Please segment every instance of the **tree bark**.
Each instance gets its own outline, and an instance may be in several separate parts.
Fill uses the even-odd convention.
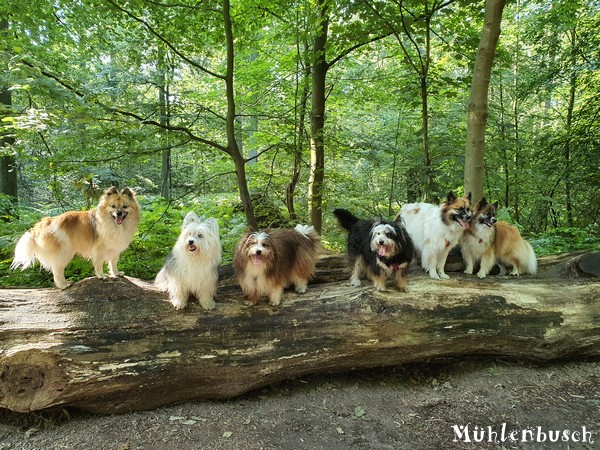
[[[7,195],[12,199],[12,203],[16,204],[18,200],[17,165],[15,156],[10,154],[0,156],[0,193]],[[0,105],[3,105],[6,111],[12,111],[12,97],[8,86],[0,85]],[[11,133],[7,133],[4,129],[0,121],[0,153],[4,153],[5,149],[1,147],[11,147],[15,141]],[[9,25],[7,20],[3,18],[0,21],[0,37],[5,38],[9,30],[8,27]],[[0,211],[0,213],[8,214],[8,211]],[[5,114],[1,114],[0,118],[3,118]]]
[[[236,114],[234,83],[234,72],[235,54],[234,49],[233,26],[231,18],[230,0],[223,0],[223,10],[227,55],[225,82],[226,86],[227,112],[226,120],[227,140],[227,152],[232,158],[234,162],[239,192],[242,205],[246,218],[248,226],[254,228],[258,227],[248,186],[246,174],[246,162],[237,143],[235,122],[237,113]]]
[[[186,400],[231,398],[266,385],[310,374],[336,372],[450,358],[496,356],[535,361],[600,356],[599,284],[600,252],[568,257],[541,258],[539,277],[489,277],[483,280],[461,274],[447,281],[431,281],[418,266],[413,266],[408,279],[409,293],[375,291],[370,281],[358,288],[345,284],[349,275],[343,255],[324,257],[307,294],[286,293],[281,307],[273,308],[264,303],[252,307],[246,306],[229,266],[221,268],[221,279],[216,298],[217,308],[207,313],[194,301],[183,311],[173,310],[165,295],[147,283],[134,279],[86,279],[63,291],[52,289],[0,289],[0,406],[20,413],[58,406],[70,406],[104,414],[144,410]]]
[[[317,7],[319,16],[314,47],[315,60],[312,66],[312,98],[311,121],[311,160],[308,191],[308,207],[309,221],[320,235],[322,231],[322,207],[324,172],[324,138],[326,95],[326,78],[329,66],[326,60],[326,47],[328,35],[329,17],[329,3],[324,0],[317,0]]]
[[[484,145],[485,130],[488,117],[488,92],[493,62],[500,33],[502,14],[505,4],[505,0],[485,0],[484,25],[475,62],[470,100],[468,109],[467,126],[467,137],[464,180],[465,193],[471,192],[474,200],[477,201],[483,197],[484,167]]]

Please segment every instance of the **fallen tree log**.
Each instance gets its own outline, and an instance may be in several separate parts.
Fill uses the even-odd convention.
[[[0,407],[23,413],[58,406],[70,406],[105,414],[143,410],[185,400],[231,398],[265,385],[310,374],[336,372],[440,359],[493,355],[535,361],[600,356],[600,283],[590,275],[591,267],[600,260],[599,253],[582,258],[587,276],[573,279],[577,271],[573,257],[555,257],[541,260],[539,277],[490,277],[483,279],[454,273],[448,281],[432,281],[418,266],[410,269],[408,293],[375,291],[370,282],[357,289],[344,283],[348,275],[343,256],[324,257],[307,294],[285,293],[281,307],[274,308],[262,303],[253,307],[245,306],[239,287],[231,281],[229,268],[223,268],[221,285],[216,298],[217,309],[206,312],[194,301],[183,311],[174,310],[163,295],[150,284],[131,278],[106,280],[86,279],[61,292],[55,289],[0,289]]]

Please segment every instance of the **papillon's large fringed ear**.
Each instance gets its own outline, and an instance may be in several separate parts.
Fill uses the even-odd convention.
[[[487,201],[485,197],[483,197],[477,204],[475,208],[476,210],[480,210],[481,209],[487,205]]]
[[[454,202],[457,198],[453,191],[450,191],[447,195],[447,200],[446,198],[447,204],[450,204]]]

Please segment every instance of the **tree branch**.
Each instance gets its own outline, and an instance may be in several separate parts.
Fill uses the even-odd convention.
[[[189,64],[205,73],[217,78],[221,80],[225,80],[225,76],[214,72],[186,56],[181,52],[172,44],[152,27],[151,25],[144,20],[136,16],[130,11],[117,4],[112,0],[104,0],[118,10],[124,13],[131,18],[142,25],[153,35],[166,45],[171,50],[183,60]]]

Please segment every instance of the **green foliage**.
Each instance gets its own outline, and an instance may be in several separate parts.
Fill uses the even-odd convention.
[[[562,253],[567,252],[588,250],[589,251],[600,251],[600,226],[593,224],[584,228],[564,227],[558,228],[548,232],[534,234],[528,239],[534,248],[537,256]]]

